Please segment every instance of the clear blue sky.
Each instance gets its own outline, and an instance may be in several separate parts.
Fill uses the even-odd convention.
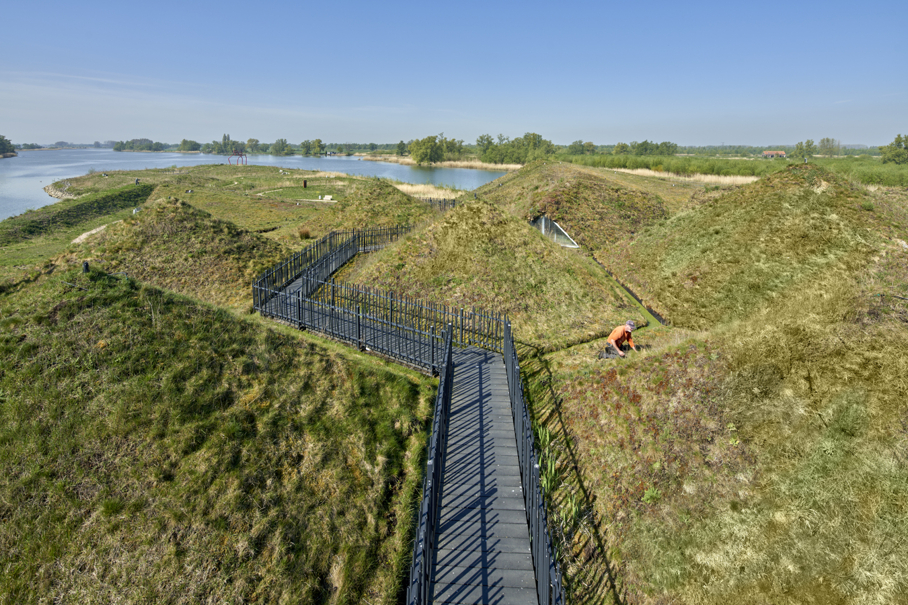
[[[270,2],[266,1],[48,2],[4,2],[0,72],[0,133],[17,142],[120,140],[143,137],[171,143],[186,138],[206,142],[228,133],[235,139],[352,142],[393,142],[440,133],[472,143],[482,133],[515,137],[532,130],[561,145],[581,138],[600,144],[645,139],[691,145],[733,143],[767,145],[833,136],[845,143],[884,144],[908,129],[908,86],[905,39],[908,5],[905,0],[853,2],[476,2]]]

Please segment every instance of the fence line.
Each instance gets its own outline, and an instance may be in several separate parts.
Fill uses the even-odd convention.
[[[456,207],[457,203],[456,199],[436,198],[417,198],[430,205],[437,210],[443,212]]]
[[[531,537],[532,554],[536,578],[539,605],[563,605],[564,597],[560,570],[548,530],[546,505],[540,479],[540,469],[535,451],[532,427],[524,397],[518,357],[512,338],[510,322],[506,322],[504,330],[504,356],[517,443],[518,457],[521,472],[526,514]]]
[[[448,429],[448,418],[452,398],[454,370],[452,348],[452,328],[449,324],[444,333],[444,360],[441,366],[439,384],[436,400],[432,431],[427,450],[427,464],[423,487],[423,497],[419,512],[417,531],[414,546],[410,577],[407,593],[407,605],[429,604],[432,586],[431,577],[436,540],[443,462]]]
[[[409,225],[391,227],[341,231],[333,231],[316,242],[260,275],[254,282],[254,304],[257,309],[264,302],[255,297],[259,294],[283,290],[309,270],[325,279],[334,271],[325,272],[325,268],[345,249],[348,254],[351,248],[356,248],[356,252],[370,252],[384,247],[410,232],[413,227]]]

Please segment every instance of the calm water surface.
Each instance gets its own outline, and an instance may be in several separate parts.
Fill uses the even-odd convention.
[[[107,149],[79,149],[81,150],[19,151],[19,157],[0,159],[0,220],[20,214],[28,209],[35,209],[57,201],[43,192],[43,187],[64,178],[84,175],[92,169],[99,171],[128,170],[227,163],[225,156],[170,153],[137,153],[117,152]],[[249,164],[313,170],[335,171],[352,175],[381,177],[419,184],[451,185],[461,189],[474,189],[506,173],[470,169],[424,168],[361,160],[356,157],[337,157],[309,158],[301,156],[273,156],[255,155],[248,158]]]

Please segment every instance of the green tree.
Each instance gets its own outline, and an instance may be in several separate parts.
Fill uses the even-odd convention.
[[[829,157],[839,155],[841,149],[841,145],[840,141],[830,138],[824,138],[819,141],[818,149],[819,154]]]
[[[596,147],[594,143],[592,142],[585,142],[583,145],[583,149],[584,153],[588,155],[592,155],[595,153]]]
[[[481,141],[485,145],[485,150],[481,155],[481,161],[488,163],[495,163],[500,164],[505,163],[522,164],[552,155],[555,151],[555,144],[536,133],[525,133],[523,137],[519,137],[512,140],[502,134],[498,135],[498,144],[492,143],[490,139],[477,140],[478,145]]]
[[[321,155],[325,149],[325,145],[323,144],[321,139],[315,139],[312,143],[312,152],[316,155]]]
[[[664,141],[659,144],[657,149],[656,154],[657,155],[667,156],[676,154],[678,149],[678,145],[672,142]]]
[[[490,149],[495,145],[494,139],[488,134],[484,134],[477,137],[476,144],[480,157],[486,153]]]
[[[581,139],[573,142],[568,146],[567,151],[568,155],[582,155],[584,151],[584,143]]]
[[[442,160],[444,156],[444,151],[443,146],[437,141],[438,136],[432,135],[420,140],[416,140],[410,143],[409,148],[410,155],[417,164],[420,165],[427,163],[431,164]]]
[[[201,144],[195,141],[191,140],[183,139],[180,144],[179,151],[185,152],[192,151],[199,151],[201,148]]]
[[[879,147],[882,157],[882,163],[893,163],[899,165],[904,164],[908,164],[908,135],[903,135],[899,134],[895,138],[893,142],[888,145]]]
[[[405,144],[403,140],[400,140],[396,148],[396,154],[399,156],[403,156],[407,149],[407,147],[406,142]]]
[[[463,140],[447,139],[441,137],[440,144],[442,145],[445,159],[450,160],[456,160],[461,158],[463,154]]]
[[[15,148],[11,141],[4,136],[0,134],[0,153],[14,153]]]
[[[300,148],[303,155],[307,156],[311,155],[312,151],[312,141],[307,139],[300,144]]]
[[[291,148],[288,144],[286,139],[281,138],[276,141],[271,145],[270,150],[271,155],[278,155],[280,156],[287,155],[292,152]]]
[[[249,138],[246,142],[246,147],[249,152],[252,153],[258,152],[260,147],[260,140],[253,138]]]
[[[627,155],[630,151],[630,146],[626,143],[620,142],[615,145],[612,153],[615,155]]]
[[[789,155],[796,159],[807,159],[816,154],[816,147],[813,140],[809,139],[805,141],[796,143],[795,150]]]

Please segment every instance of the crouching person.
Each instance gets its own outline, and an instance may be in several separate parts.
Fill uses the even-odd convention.
[[[623,358],[625,354],[621,347],[626,343],[636,352],[638,352],[634,344],[632,337],[632,332],[636,328],[634,320],[628,320],[626,324],[616,327],[610,334],[608,338],[608,343],[607,352],[613,352]]]

